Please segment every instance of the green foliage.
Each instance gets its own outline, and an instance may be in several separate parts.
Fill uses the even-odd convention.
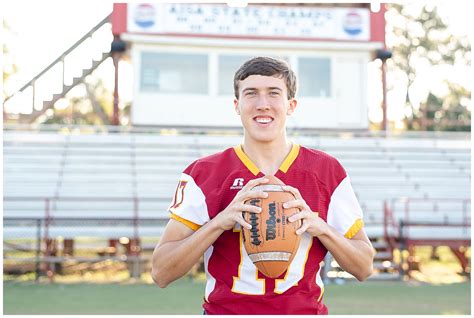
[[[85,83],[87,94],[80,96],[75,96],[67,99],[68,107],[64,109],[59,109],[55,108],[53,113],[42,123],[47,124],[78,125],[109,125],[113,110],[113,96],[112,92],[108,91],[102,80],[98,79],[95,83]]]
[[[470,92],[465,88],[457,84],[447,83],[450,94],[442,98],[439,97],[430,92],[426,100],[421,106],[419,111],[414,113],[411,118],[405,118],[405,125],[410,130],[423,130],[434,131],[438,130],[447,131],[470,131],[471,113],[466,106],[470,97]]]
[[[388,63],[389,71],[401,71],[406,74],[405,125],[410,130],[453,130],[470,131],[470,111],[467,107],[467,101],[471,93],[468,89],[457,84],[445,81],[446,93],[435,92],[434,87],[430,87],[428,95],[418,108],[410,98],[409,91],[417,78],[420,68],[427,66],[431,68],[443,65],[451,67],[455,65],[470,65],[471,61],[470,51],[471,47],[467,37],[456,37],[451,34],[447,25],[438,14],[438,8],[434,5],[423,6],[420,12],[409,12],[408,8],[401,4],[388,4],[388,12],[392,17],[390,27],[393,34],[392,43],[389,44],[393,54],[392,60]]]
[[[77,95],[67,98],[68,107],[62,109],[55,107],[54,112],[49,114],[48,118],[42,123],[47,124],[80,125],[111,125],[111,121],[113,116],[113,92],[107,88],[102,79],[96,79],[93,81],[87,81],[84,85],[87,94]],[[118,104],[120,109],[119,114],[121,123],[127,125],[130,119],[131,104],[129,102],[122,105]]]
[[[3,58],[3,69],[2,67],[3,75],[3,81],[4,85],[8,81],[10,77],[18,71],[18,68],[14,61],[13,55],[11,53],[11,49],[10,47],[12,39],[15,35],[15,32],[11,28],[5,19],[3,19],[3,25],[2,23],[3,33],[3,42],[2,46]],[[5,85],[3,93],[7,97],[7,93],[5,90]]]

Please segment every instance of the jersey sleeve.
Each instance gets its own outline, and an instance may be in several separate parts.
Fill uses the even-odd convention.
[[[195,231],[201,227],[202,225],[210,220],[207,207],[205,196],[203,192],[196,183],[192,176],[186,173],[182,173],[180,180],[178,183],[173,199],[168,209],[171,218],[181,222]]]
[[[327,223],[333,227],[347,238],[351,238],[364,226],[362,210],[356,197],[350,182],[349,176],[347,176],[338,184],[333,193],[330,200],[327,217]]]

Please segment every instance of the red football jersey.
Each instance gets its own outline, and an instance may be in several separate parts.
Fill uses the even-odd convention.
[[[327,250],[318,239],[304,232],[295,257],[286,272],[276,279],[269,278],[260,273],[247,255],[240,234],[240,226],[238,223],[233,230],[225,231],[204,254],[204,262],[207,280],[203,307],[208,314],[327,314],[327,308],[322,302],[324,287],[320,274],[321,266]],[[313,212],[318,212],[320,217],[339,232],[349,239],[363,227],[362,212],[347,175],[340,163],[334,158],[323,152],[293,145],[292,149],[275,175],[286,184],[298,188],[302,196]],[[172,203],[169,209],[172,218],[178,220],[196,231],[228,206],[236,194],[249,180],[264,176],[243,151],[240,145],[198,160],[184,170]]]

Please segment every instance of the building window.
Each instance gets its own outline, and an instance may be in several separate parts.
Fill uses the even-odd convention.
[[[234,74],[243,63],[253,56],[249,56],[219,55],[218,66],[219,71],[218,78],[218,95],[234,95],[233,82]]]
[[[208,94],[208,56],[204,54],[188,54],[170,53],[148,52],[141,52],[140,90],[142,92],[183,94]]]
[[[313,97],[326,98],[331,97],[331,63],[330,58],[298,58],[298,70],[299,68],[298,77],[298,97]]]
[[[218,61],[219,65],[218,67],[219,71],[218,80],[218,95],[234,95],[233,80],[235,73],[243,63],[255,56],[245,55],[220,55]],[[288,57],[280,56],[270,56],[274,58],[282,59],[288,62]]]

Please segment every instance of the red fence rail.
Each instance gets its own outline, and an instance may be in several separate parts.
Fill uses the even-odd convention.
[[[4,202],[19,202],[44,201],[44,238],[45,240],[49,239],[49,228],[51,221],[56,218],[52,213],[52,204],[59,201],[68,202],[114,202],[133,203],[133,207],[131,217],[133,220],[134,234],[134,238],[138,238],[139,233],[138,230],[138,225],[140,217],[140,202],[170,202],[170,198],[164,197],[150,198],[128,197],[102,197],[92,196],[64,197],[20,196],[16,196],[14,197],[4,197]],[[77,219],[81,219],[81,217],[73,216]],[[113,218],[113,215],[109,217]]]

